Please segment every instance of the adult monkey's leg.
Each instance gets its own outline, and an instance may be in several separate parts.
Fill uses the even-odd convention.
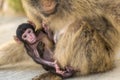
[[[7,64],[19,63],[20,62],[25,60],[29,60],[29,58],[25,52],[23,45],[19,44],[14,41],[10,41],[5,44],[1,46],[0,47],[0,64],[1,66]]]
[[[58,44],[56,46],[55,56],[54,56],[57,60],[63,69],[64,68],[67,66],[70,66],[80,74],[78,75],[85,75],[90,73],[99,72],[103,72],[111,69],[112,68],[113,68],[114,53],[107,42],[101,37],[93,27],[86,22],[85,22],[81,20],[79,21],[77,23],[77,21],[70,26],[69,27],[65,33],[58,42]]]

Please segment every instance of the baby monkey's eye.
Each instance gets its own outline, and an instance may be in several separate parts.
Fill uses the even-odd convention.
[[[28,36],[24,35],[23,38],[26,38]]]
[[[29,30],[28,33],[31,33],[33,31]]]

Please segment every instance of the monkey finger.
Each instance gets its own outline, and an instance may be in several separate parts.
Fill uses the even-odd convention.
[[[61,74],[59,75],[64,75],[65,71],[57,70],[56,73]]]

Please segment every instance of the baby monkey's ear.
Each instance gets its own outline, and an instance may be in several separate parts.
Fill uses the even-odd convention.
[[[27,22],[30,24],[35,28],[36,28],[36,26],[32,21],[28,20]]]
[[[13,37],[15,41],[19,44],[23,43],[18,39],[18,37],[14,35]]]

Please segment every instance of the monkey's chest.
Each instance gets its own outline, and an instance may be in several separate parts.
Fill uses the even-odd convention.
[[[52,55],[50,55],[50,53],[48,49],[46,47],[45,43],[41,41],[40,41],[37,46],[37,49],[40,57],[48,61],[52,61]]]
[[[44,44],[41,40],[39,43],[38,41],[37,49],[40,57],[41,56],[42,57],[44,53],[45,43]]]

